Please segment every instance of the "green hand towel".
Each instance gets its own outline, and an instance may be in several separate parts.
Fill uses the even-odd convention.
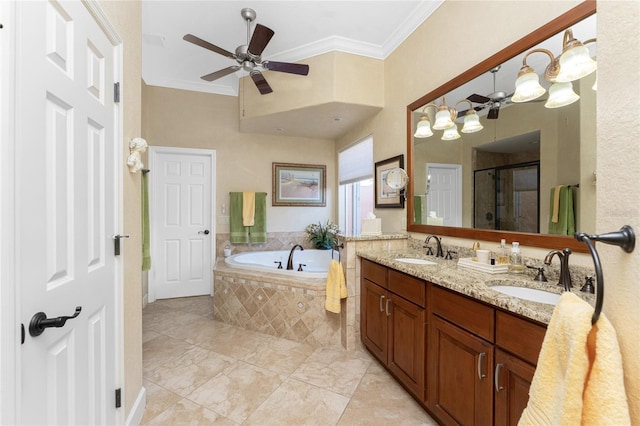
[[[421,224],[422,214],[422,197],[420,196],[414,196],[414,223],[417,224]]]
[[[575,217],[574,210],[572,189],[567,186],[563,186],[560,190],[558,222],[552,222],[554,198],[554,188],[551,188],[550,195],[550,202],[549,225],[548,233],[558,235],[567,235],[572,236],[575,232]]]
[[[230,192],[230,242],[235,244],[242,243],[249,243],[249,237],[248,228],[243,226],[242,211],[242,192]]]
[[[147,173],[142,173],[142,180],[141,188],[142,198],[142,209],[141,207],[142,215],[142,271],[149,271],[151,266],[150,245],[150,235],[149,212],[148,180]]]
[[[266,220],[266,193],[262,192],[255,192],[255,206],[254,225],[248,228],[251,242],[255,244],[260,243],[267,243]]]

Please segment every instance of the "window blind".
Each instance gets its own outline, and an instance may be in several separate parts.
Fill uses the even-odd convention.
[[[342,185],[365,180],[373,177],[373,137],[369,136],[364,139],[340,152],[339,153],[339,184]]]

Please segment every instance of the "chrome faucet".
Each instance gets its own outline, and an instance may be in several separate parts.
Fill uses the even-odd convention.
[[[296,248],[300,248],[301,251],[305,250],[304,249],[300,244],[297,244],[293,246],[291,250],[288,258],[286,270],[293,270],[293,254]]]
[[[545,257],[544,262],[547,265],[551,265],[553,256],[557,255],[559,258],[561,263],[560,274],[558,285],[563,286],[565,291],[569,291],[572,286],[571,278],[569,268],[569,257],[572,252],[569,248],[566,248],[561,251],[557,250],[550,251]]]
[[[425,244],[424,248],[429,248],[429,252],[430,251],[430,247],[428,245],[431,239],[435,237],[436,243],[436,257],[444,257],[443,251],[441,243],[441,238],[440,238],[435,235],[429,235],[425,240]]]

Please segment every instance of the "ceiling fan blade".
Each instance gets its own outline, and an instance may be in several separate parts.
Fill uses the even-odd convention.
[[[250,75],[256,86],[261,94],[264,95],[272,92],[272,89],[260,71],[252,71]]]
[[[224,49],[214,45],[198,37],[191,34],[186,34],[183,38],[184,40],[192,43],[204,48],[212,51],[219,54],[230,58],[235,59],[234,54]]]
[[[200,78],[207,81],[213,81],[220,78],[230,74],[240,69],[240,66],[235,65],[237,66],[231,66],[217,71],[203,76]]]
[[[499,108],[490,108],[489,113],[488,111],[487,119],[497,119],[499,114]]]
[[[490,101],[491,101],[491,99],[485,96],[480,95],[476,94],[473,94],[469,96],[468,95],[467,99],[472,102],[477,103],[486,103]]]
[[[267,45],[273,36],[274,35],[274,31],[258,23],[255,28],[252,36],[248,46],[248,51],[252,54],[256,56],[260,56]]]
[[[272,71],[276,71],[307,76],[309,71],[309,66],[305,64],[288,63],[284,62],[268,61],[264,61],[262,64],[264,68]]]

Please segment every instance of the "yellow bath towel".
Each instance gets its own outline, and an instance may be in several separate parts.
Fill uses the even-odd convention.
[[[596,324],[591,326],[592,307],[573,293],[565,292],[557,303],[546,333],[529,393],[529,400],[518,425],[630,425],[630,418],[623,377],[622,361],[615,330],[605,316],[601,314]]]
[[[558,223],[559,219],[560,201],[560,196],[563,186],[564,185],[558,185],[552,190],[554,191],[553,196],[552,216],[551,221],[553,223]]]
[[[255,210],[255,192],[243,192],[242,216],[243,218],[243,226],[254,226]]]
[[[326,287],[326,294],[325,309],[330,312],[336,313],[340,313],[341,309],[340,300],[347,297],[347,290],[345,282],[345,279],[341,264],[337,260],[332,259],[329,266]]]

